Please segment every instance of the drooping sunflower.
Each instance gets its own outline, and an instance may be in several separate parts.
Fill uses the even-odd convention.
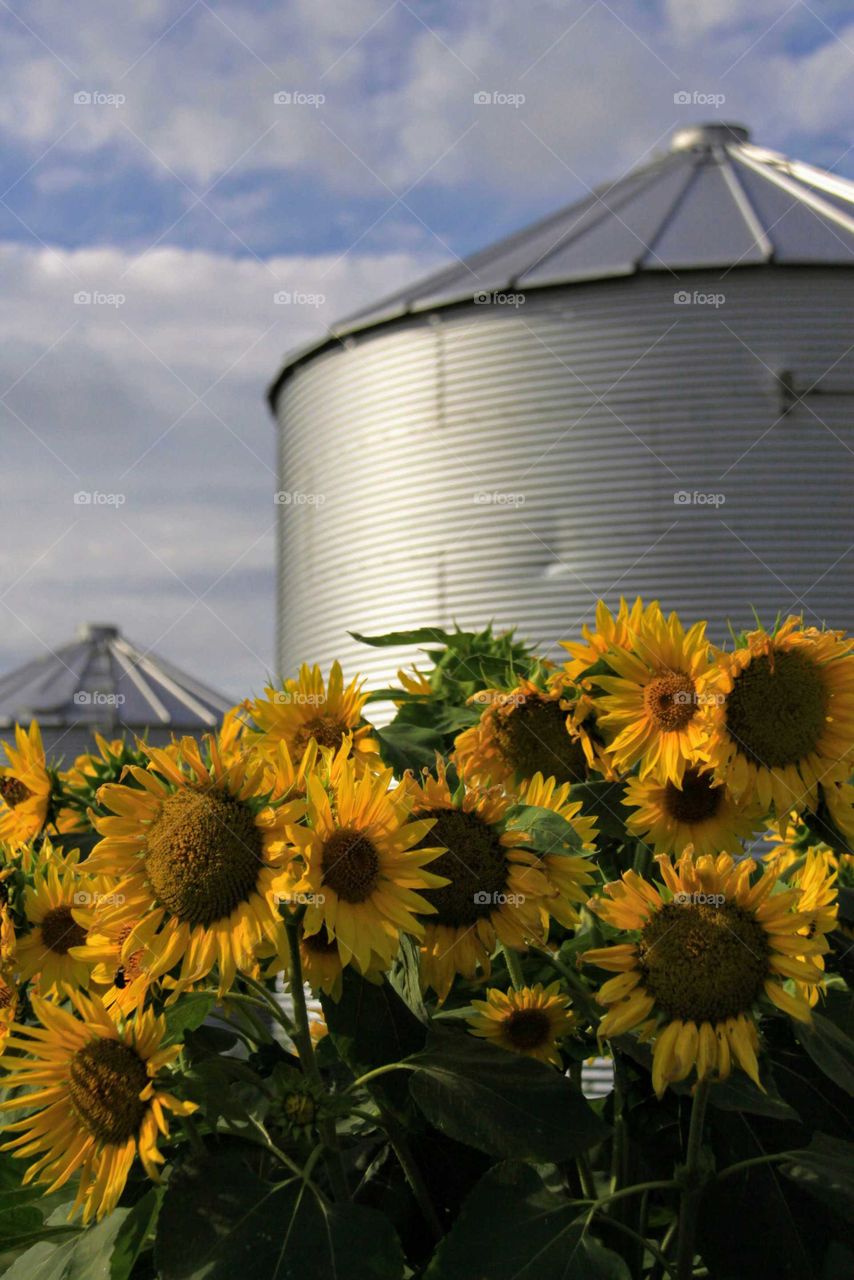
[[[337,752],[346,738],[360,766],[379,765],[378,746],[370,725],[363,723],[363,710],[368,697],[358,677],[345,686],[340,664],[336,660],[331,667],[328,683],[324,679],[319,667],[301,666],[298,678],[285,680],[281,688],[266,686],[265,696],[248,702],[247,711],[257,729],[250,737],[260,750],[265,752],[284,742],[292,758],[301,758],[310,742]]]
[[[15,725],[15,747],[7,742],[3,743],[9,766],[0,768],[0,842],[4,842],[14,849],[18,849],[40,835],[48,820],[54,783],[47,766],[39,725],[34,720],[27,730]]]
[[[542,941],[547,921],[547,903],[554,892],[535,852],[529,847],[524,833],[507,829],[506,816],[515,799],[493,789],[488,791],[464,783],[451,795],[443,760],[437,759],[437,778],[425,773],[419,783],[408,774],[401,785],[412,805],[413,816],[435,822],[426,842],[440,844],[444,850],[431,867],[445,882],[427,894],[433,914],[427,922],[421,950],[421,981],[444,1001],[458,972],[471,980],[479,970],[488,976],[491,957],[498,943],[524,950],[531,941]]]
[[[558,1042],[574,1029],[574,1020],[569,999],[561,993],[559,981],[544,987],[540,982],[534,986],[504,991],[494,988],[487,989],[486,1000],[473,1000],[471,1006],[474,1012],[467,1019],[471,1034],[487,1039],[506,1050],[560,1067],[561,1061]]]
[[[802,867],[791,875],[790,882],[800,890],[799,910],[809,918],[799,932],[807,938],[825,937],[836,929],[839,913],[839,906],[837,886],[838,860],[830,850],[818,848],[808,851]],[[820,992],[825,987],[823,982],[817,986],[798,986],[800,990],[812,1007],[818,1002]],[[823,971],[825,966],[824,954],[818,953],[813,956],[815,964]]]
[[[78,864],[78,852],[73,851],[61,859],[46,843],[43,858],[35,871],[33,883],[24,893],[24,912],[32,927],[28,934],[19,938],[17,945],[16,966],[20,982],[37,979],[39,993],[46,997],[64,998],[67,988],[86,988],[89,982],[89,966],[71,953],[86,941],[86,929],[74,916],[80,905],[93,903],[108,892],[113,885],[109,878],[82,872]]]
[[[121,946],[124,957],[143,951],[151,980],[167,974],[180,963],[180,974],[173,986],[177,992],[205,977],[217,966],[220,994],[230,989],[238,969],[255,970],[257,949],[265,942],[277,946],[281,925],[276,895],[276,880],[291,856],[285,840],[286,826],[303,815],[304,801],[289,797],[285,787],[271,803],[266,762],[249,757],[224,762],[215,736],[204,738],[205,759],[194,739],[186,738],[168,748],[146,747],[149,767],[129,769],[136,786],[107,784],[98,792],[101,803],[115,815],[94,820],[102,838],[87,861],[92,870],[108,871],[125,885],[125,915],[132,928]],[[141,919],[133,904],[147,893],[152,906]],[[285,770],[290,780],[300,772],[294,765]],[[281,745],[278,755],[284,771],[285,747]]]
[[[802,619],[792,616],[773,634],[759,628],[747,635],[745,646],[721,656],[720,705],[715,707],[709,756],[718,774],[737,796],[756,797],[767,811],[773,806],[778,818],[794,808],[814,808],[818,800],[818,786],[847,780],[854,757],[854,642],[839,632],[802,628]]]
[[[645,611],[641,598],[637,597],[630,609],[626,599],[621,597],[617,613],[613,615],[602,600],[597,603],[595,630],[584,624],[582,628],[584,643],[575,641],[560,641],[561,645],[572,657],[564,665],[564,671],[570,680],[578,680],[587,669],[596,664],[609,650],[616,649],[628,650],[631,646],[633,637],[643,619]]]
[[[178,1100],[157,1083],[158,1073],[179,1055],[181,1046],[162,1047],[166,1022],[149,1011],[120,1024],[96,998],[73,993],[71,999],[78,1016],[37,996],[32,1001],[41,1029],[15,1024],[7,1045],[31,1056],[6,1055],[0,1062],[9,1073],[4,1083],[11,1088],[36,1088],[33,1094],[8,1099],[0,1105],[2,1111],[33,1105],[38,1111],[5,1127],[18,1134],[0,1148],[32,1161],[23,1178],[24,1183],[48,1184],[46,1194],[61,1187],[79,1170],[81,1179],[70,1217],[82,1208],[83,1221],[99,1220],[115,1208],[137,1154],[148,1176],[157,1181],[163,1158],[157,1147],[158,1133],[168,1137],[167,1111],[180,1116],[192,1113],[197,1104]]]
[[[634,776],[628,779],[623,803],[634,810],[625,822],[629,832],[652,845],[655,853],[681,855],[690,845],[696,854],[714,854],[722,850],[737,848],[763,828],[763,811],[759,804],[737,799],[707,768],[690,766],[685,769],[680,787],[673,782]]]
[[[432,823],[422,818],[412,820],[402,795],[389,791],[393,770],[371,773],[360,770],[345,741],[335,756],[326,751],[323,766],[308,779],[306,826],[288,826],[288,836],[302,863],[299,877],[294,866],[280,876],[277,885],[280,896],[303,895],[306,908],[302,923],[306,938],[326,927],[328,936],[337,940],[341,963],[353,963],[363,973],[369,972],[378,956],[387,969],[398,949],[401,931],[422,937],[425,929],[419,916],[433,910],[422,891],[443,885],[443,878],[427,868],[443,851],[429,834]]]
[[[615,676],[595,676],[596,683],[605,691],[599,723],[612,737],[607,749],[617,768],[626,772],[639,762],[641,779],[651,775],[679,785],[686,766],[697,763],[708,735],[706,708],[714,702],[714,685],[719,673],[712,660],[703,622],[698,622],[686,633],[675,612],[665,618],[656,603],[649,607],[633,636],[631,650],[610,649],[606,659]]]
[[[572,701],[563,678],[547,683],[545,687],[525,678],[512,690],[486,689],[474,695],[471,702],[484,708],[479,721],[457,736],[454,746],[454,758],[460,772],[474,785],[485,786],[501,784],[511,789],[523,785],[537,773],[555,778],[558,783],[583,781],[587,776],[592,747],[588,729],[574,722]]]
[[[562,850],[538,854],[538,865],[549,882],[550,890],[546,908],[549,915],[568,928],[574,928],[579,922],[578,906],[587,902],[594,873],[590,858],[581,854],[571,854]],[[582,802],[570,800],[570,786],[568,782],[558,786],[554,778],[545,779],[541,774],[536,774],[518,796],[518,804],[551,810],[570,825],[578,838],[580,848],[589,853],[593,853],[596,836],[596,818],[582,814]]]
[[[300,928],[300,954],[302,973],[305,981],[315,994],[324,993],[337,1001],[342,993],[343,976],[350,954],[345,947],[342,958],[342,948],[338,939],[330,936],[325,926],[315,933],[307,934]],[[383,958],[374,954],[367,969],[361,975],[364,979],[376,983],[382,980],[382,975],[388,967]],[[278,964],[279,971],[290,972],[290,959],[286,954]]]
[[[634,936],[629,940],[585,952],[583,961],[618,975],[603,984],[596,998],[608,1010],[598,1028],[603,1040],[637,1028],[653,1045],[653,1085],[659,1098],[669,1083],[685,1079],[695,1067],[698,1080],[714,1074],[725,1079],[735,1064],[760,1085],[757,1060],[759,1044],[756,1015],[764,996],[778,1009],[799,1021],[810,1022],[809,1002],[796,988],[813,988],[823,977],[816,960],[828,947],[823,936],[807,939],[799,934],[810,915],[799,910],[801,894],[795,887],[777,892],[778,870],[773,866],[763,868],[751,885],[756,863],[747,858],[736,863],[728,853],[694,858],[688,851],[675,862],[663,854],[656,858],[664,885],[653,885],[631,870],[605,888],[605,897],[590,900],[590,908],[612,925]]]

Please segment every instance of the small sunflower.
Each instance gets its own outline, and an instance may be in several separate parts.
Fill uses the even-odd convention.
[[[587,730],[574,723],[572,702],[565,682],[562,678],[543,687],[529,680],[523,680],[512,690],[486,689],[474,695],[469,701],[484,708],[479,721],[455,739],[454,756],[460,772],[472,783],[482,786],[501,784],[511,788],[523,785],[537,773],[555,778],[558,783],[583,781],[587,777],[590,746],[587,742]]]
[[[286,786],[271,800],[265,761],[243,758],[228,763],[222,759],[217,739],[209,734],[204,740],[206,759],[193,739],[185,738],[168,749],[146,747],[150,762],[146,770],[132,766],[129,772],[136,786],[106,785],[98,792],[101,803],[115,815],[94,820],[102,838],[87,862],[94,871],[107,870],[124,883],[126,920],[134,925],[121,946],[125,958],[142,950],[150,979],[159,978],[181,964],[176,992],[200,980],[217,967],[221,995],[230,988],[239,969],[255,971],[257,949],[266,942],[276,947],[281,927],[276,895],[276,878],[290,860],[284,830],[304,812],[304,801],[289,798]],[[147,894],[152,905],[140,919],[133,905]],[[299,773],[293,765],[286,772],[289,782]],[[285,761],[283,745],[278,760]]]
[[[298,679],[287,679],[281,688],[266,686],[265,696],[247,703],[247,711],[257,729],[250,738],[260,750],[265,752],[284,741],[292,758],[300,759],[311,742],[338,752],[346,738],[351,743],[353,753],[361,766],[378,764],[378,746],[370,725],[363,723],[363,709],[368,697],[358,677],[345,687],[341,665],[336,661],[331,668],[328,683],[324,681],[319,667],[301,666]]]
[[[627,771],[640,762],[640,778],[652,775],[679,785],[686,766],[697,762],[707,736],[705,709],[714,699],[714,683],[718,673],[711,660],[704,622],[696,623],[686,634],[675,612],[666,619],[657,605],[652,605],[633,635],[632,650],[610,649],[606,659],[615,676],[595,676],[596,682],[605,692],[599,724],[614,736],[606,748],[618,770]]]
[[[498,943],[525,950],[531,940],[542,941],[547,920],[547,903],[554,891],[524,833],[507,829],[506,816],[515,798],[464,784],[452,796],[442,759],[437,759],[437,778],[425,773],[419,784],[408,774],[402,785],[416,817],[432,819],[434,826],[425,841],[443,846],[443,852],[431,867],[445,882],[427,895],[434,914],[427,923],[421,951],[421,985],[432,988],[444,1001],[457,973],[471,980],[479,970],[488,976],[491,956]]]
[[[659,1098],[669,1083],[685,1079],[695,1067],[698,1080],[714,1074],[726,1079],[733,1065],[741,1067],[759,1086],[756,1008],[763,996],[784,1013],[802,1022],[810,1022],[809,1002],[797,989],[812,989],[823,977],[816,958],[828,948],[823,936],[805,940],[800,933],[810,915],[799,910],[801,894],[797,888],[776,890],[779,872],[775,866],[764,868],[751,886],[756,864],[749,858],[736,863],[729,854],[695,857],[686,852],[675,862],[661,854],[657,859],[664,884],[656,887],[630,870],[605,888],[605,897],[591,900],[589,907],[609,924],[634,935],[633,939],[585,952],[582,961],[617,974],[601,987],[596,999],[608,1009],[599,1026],[599,1037],[605,1040],[635,1029],[654,1042],[653,1085]],[[787,979],[796,985],[794,993],[786,988]]]
[[[685,769],[680,787],[673,782],[634,776],[628,779],[623,803],[634,810],[625,821],[628,831],[653,847],[655,853],[681,855],[690,845],[696,854],[713,854],[725,849],[733,849],[762,829],[763,812],[760,805],[736,799],[725,785],[721,784],[710,770],[690,765]]]
[[[839,913],[839,906],[837,886],[838,864],[836,856],[829,850],[813,849],[807,853],[802,867],[791,876],[790,882],[800,890],[799,910],[809,918],[799,933],[808,938],[824,937],[836,930]],[[823,981],[819,986],[798,986],[801,992],[812,1007],[818,1002],[819,994],[824,987]],[[814,962],[824,971],[825,963],[823,954],[815,954]]]
[[[559,852],[538,853],[538,864],[549,882],[550,891],[546,907],[549,914],[566,928],[575,928],[579,919],[578,906],[587,902],[594,874],[589,856]],[[588,853],[593,853],[596,836],[596,819],[582,814],[582,802],[570,800],[570,783],[564,783],[558,786],[554,778],[545,779],[537,773],[518,796],[518,804],[551,810],[566,821],[577,835],[580,847]]]
[[[421,891],[443,885],[442,877],[425,868],[443,852],[428,834],[432,824],[422,819],[412,822],[400,795],[389,791],[393,771],[360,772],[346,739],[337,754],[325,753],[324,767],[308,779],[306,826],[288,826],[288,836],[301,860],[301,875],[296,879],[294,867],[280,876],[277,886],[280,896],[303,895],[306,906],[303,925],[306,938],[326,927],[328,937],[337,940],[340,959],[367,973],[378,958],[387,969],[398,949],[401,930],[422,938],[425,928],[418,916],[433,910]]]
[[[162,1048],[166,1022],[149,1011],[120,1025],[97,999],[71,994],[76,1014],[36,997],[32,1005],[42,1027],[34,1029],[15,1024],[7,1045],[32,1056],[8,1055],[2,1060],[7,1088],[36,1088],[32,1095],[12,1097],[0,1105],[0,1110],[18,1110],[29,1104],[39,1108],[36,1112],[5,1127],[19,1134],[1,1147],[24,1159],[37,1157],[24,1174],[24,1183],[47,1184],[46,1195],[64,1185],[79,1170],[81,1179],[70,1217],[82,1207],[84,1222],[102,1218],[116,1207],[137,1154],[148,1176],[156,1181],[163,1158],[157,1147],[158,1133],[168,1137],[167,1111],[186,1116],[196,1109],[195,1103],[180,1101],[157,1085],[157,1074],[180,1053],[180,1045]]]
[[[86,941],[86,930],[75,917],[78,908],[109,892],[111,881],[106,877],[84,874],[79,867],[77,850],[63,858],[48,856],[35,872],[33,884],[24,892],[24,912],[32,927],[31,931],[17,940],[16,966],[20,981],[38,980],[38,992],[43,996],[64,999],[68,988],[86,988],[89,983],[89,966],[71,953]],[[45,845],[47,856],[53,852]]]
[[[95,902],[75,908],[74,920],[85,929],[85,942],[70,948],[70,955],[90,968],[90,983],[96,987],[100,998],[109,1010],[115,1006],[124,1016],[143,1008],[149,992],[155,984],[152,968],[156,969],[159,956],[156,948],[149,950],[133,941],[134,922],[143,919],[152,906],[150,891],[137,885],[132,892],[129,885],[120,884]]]
[[[486,1000],[472,1000],[472,1014],[467,1020],[471,1033],[488,1040],[506,1050],[559,1067],[562,1065],[558,1045],[559,1040],[574,1030],[574,1018],[569,1009],[570,1000],[561,993],[559,981],[545,987],[539,983],[534,986],[504,991],[494,988],[487,989]]]
[[[9,765],[0,769],[0,840],[15,849],[38,837],[48,821],[53,789],[53,782],[47,765],[39,726],[34,720],[27,730],[15,725],[15,748],[7,742],[3,744]]]
[[[642,601],[638,596],[630,609],[626,600],[621,598],[617,613],[613,616],[602,600],[597,603],[595,629],[589,628],[585,623],[582,627],[583,642],[561,641],[561,646],[571,655],[571,660],[564,664],[564,670],[569,679],[574,680],[581,678],[586,670],[601,660],[609,650],[616,649],[629,650],[632,645],[633,637],[646,613]]]
[[[764,808],[784,817],[792,808],[816,807],[819,786],[847,780],[854,752],[854,656],[851,642],[840,632],[802,629],[802,620],[791,616],[773,635],[760,628],[747,635],[745,645],[730,654],[721,655],[720,705],[715,709],[709,756],[718,774],[736,795],[757,798]]]

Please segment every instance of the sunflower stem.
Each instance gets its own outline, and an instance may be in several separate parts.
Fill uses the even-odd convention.
[[[260,1002],[247,996],[232,992],[228,993],[227,999],[247,1000],[255,1004],[261,1003],[269,1009],[275,1019],[291,1039],[295,1039],[294,1034],[295,1030],[294,1025],[281,1008],[275,998],[262,983],[246,974],[242,974],[241,978],[243,982],[263,998]]]
[[[444,1234],[444,1230],[433,1203],[429,1190],[418,1165],[415,1160],[404,1130],[395,1117],[377,1100],[383,1125],[392,1148],[397,1158],[416,1201],[437,1242],[441,1240]]]
[[[315,1057],[306,1003],[299,943],[299,924],[288,921],[285,925],[290,955],[290,985],[294,1011],[295,1025],[292,1035],[305,1076],[320,1089],[324,1089],[322,1077]],[[331,1181],[336,1199],[344,1201],[349,1200],[350,1194],[334,1121],[327,1116],[318,1121],[319,1134],[329,1153],[328,1163]]]
[[[793,1158],[797,1153],[793,1151],[783,1151],[755,1157],[738,1162],[720,1171],[715,1177],[718,1181],[756,1166]]]
[[[549,961],[555,970],[562,975],[571,991],[572,1003],[577,1004],[582,1008],[591,1023],[598,1023],[600,1016],[600,1010],[580,977],[576,974],[555,955],[544,948],[532,947],[534,952]]]
[[[356,1079],[347,1086],[345,1093],[351,1092],[366,1085],[376,1078],[397,1070],[417,1070],[417,1066],[402,1061],[393,1063],[384,1064],[364,1074]]]
[[[505,958],[506,963],[511,982],[514,988],[521,989],[525,987],[525,980],[519,957],[513,949],[502,942],[500,945]]]
[[[708,1077],[697,1083],[693,1097],[686,1154],[686,1162],[683,1170],[676,1257],[676,1280],[692,1280],[696,1229],[703,1186],[700,1174],[700,1163],[704,1123],[711,1082]]]

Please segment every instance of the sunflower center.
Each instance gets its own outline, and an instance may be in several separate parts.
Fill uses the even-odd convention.
[[[86,939],[86,931],[73,919],[71,907],[67,905],[61,905],[49,910],[45,915],[40,925],[42,942],[47,949],[59,955],[65,955],[71,947],[83,945]]]
[[[299,757],[313,738],[320,746],[338,750],[349,727],[344,722],[333,716],[316,716],[304,722],[295,733],[294,740],[294,754]]]
[[[295,1126],[299,1127],[311,1125],[316,1115],[316,1105],[312,1096],[308,1093],[294,1092],[287,1095],[284,1101],[284,1111],[287,1119]]]
[[[671,1019],[717,1022],[748,1011],[759,996],[769,972],[767,935],[752,914],[731,903],[697,902],[698,893],[690,903],[667,903],[643,929],[639,945],[639,955],[645,987]]]
[[[224,793],[184,789],[166,797],[148,833],[145,861],[148,878],[160,903],[182,922],[206,927],[231,914],[239,904],[248,900],[256,886],[264,855],[261,836],[248,806]]]
[[[447,850],[430,864],[430,872],[448,878],[450,884],[424,892],[426,896],[437,909],[437,914],[430,918],[437,923],[452,927],[469,927],[501,906],[508,893],[508,870],[505,851],[496,832],[476,814],[456,809],[438,808],[417,813],[419,818],[436,818],[435,825],[420,843],[424,846],[444,846]]]
[[[724,787],[712,785],[712,776],[695,769],[686,769],[681,790],[669,781],[665,784],[664,807],[669,817],[680,823],[694,824],[710,820],[718,815],[724,796]]]
[[[727,731],[739,750],[754,763],[769,768],[779,768],[798,762],[816,749],[826,724],[829,694],[821,669],[807,657],[795,651],[784,650],[754,658],[736,678],[726,703]]]
[[[0,779],[0,795],[10,808],[15,808],[31,796],[33,792],[22,782],[15,777],[5,776]]]
[[[503,757],[519,778],[529,778],[539,771],[546,777],[554,777],[558,783],[583,781],[586,775],[584,753],[580,742],[570,736],[567,726],[567,714],[555,699],[544,699],[531,694],[504,714],[499,711],[496,717],[496,738]]]
[[[548,1014],[542,1009],[529,1008],[515,1010],[504,1020],[504,1030],[507,1040],[518,1050],[530,1050],[539,1048],[550,1042],[551,1024]]]
[[[679,730],[689,723],[695,714],[697,708],[694,681],[687,675],[680,672],[669,672],[653,678],[644,688],[644,706],[648,715],[660,731],[667,732]]]
[[[323,884],[328,886],[344,901],[355,904],[364,902],[371,896],[379,880],[380,860],[374,844],[363,832],[352,828],[343,828],[332,833],[325,843],[322,852]]]
[[[119,1041],[108,1039],[95,1039],[77,1051],[71,1061],[69,1076],[69,1091],[72,1104],[79,1118],[92,1135],[102,1143],[122,1144],[139,1132],[148,1104],[138,1097],[148,1083],[147,1066],[133,1048]]]

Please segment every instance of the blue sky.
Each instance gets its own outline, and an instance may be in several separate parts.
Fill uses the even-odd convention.
[[[0,549],[0,669],[60,643],[85,619],[118,622],[136,642],[165,654],[232,694],[259,687],[273,656],[275,438],[262,396],[285,350],[321,333],[335,318],[437,265],[473,250],[659,153],[676,127],[706,117],[745,121],[761,144],[854,177],[854,17],[845,3],[714,0],[468,1],[298,0],[285,4],[138,0],[130,9],[97,0],[66,6],[39,0],[0,2],[0,132],[0,423],[4,444],[4,535]],[[278,307],[273,298],[282,288],[321,298],[320,303]],[[483,92],[515,96],[516,105],[478,104]],[[74,504],[78,491],[120,496],[111,501]],[[679,91],[704,100],[680,105]]]

